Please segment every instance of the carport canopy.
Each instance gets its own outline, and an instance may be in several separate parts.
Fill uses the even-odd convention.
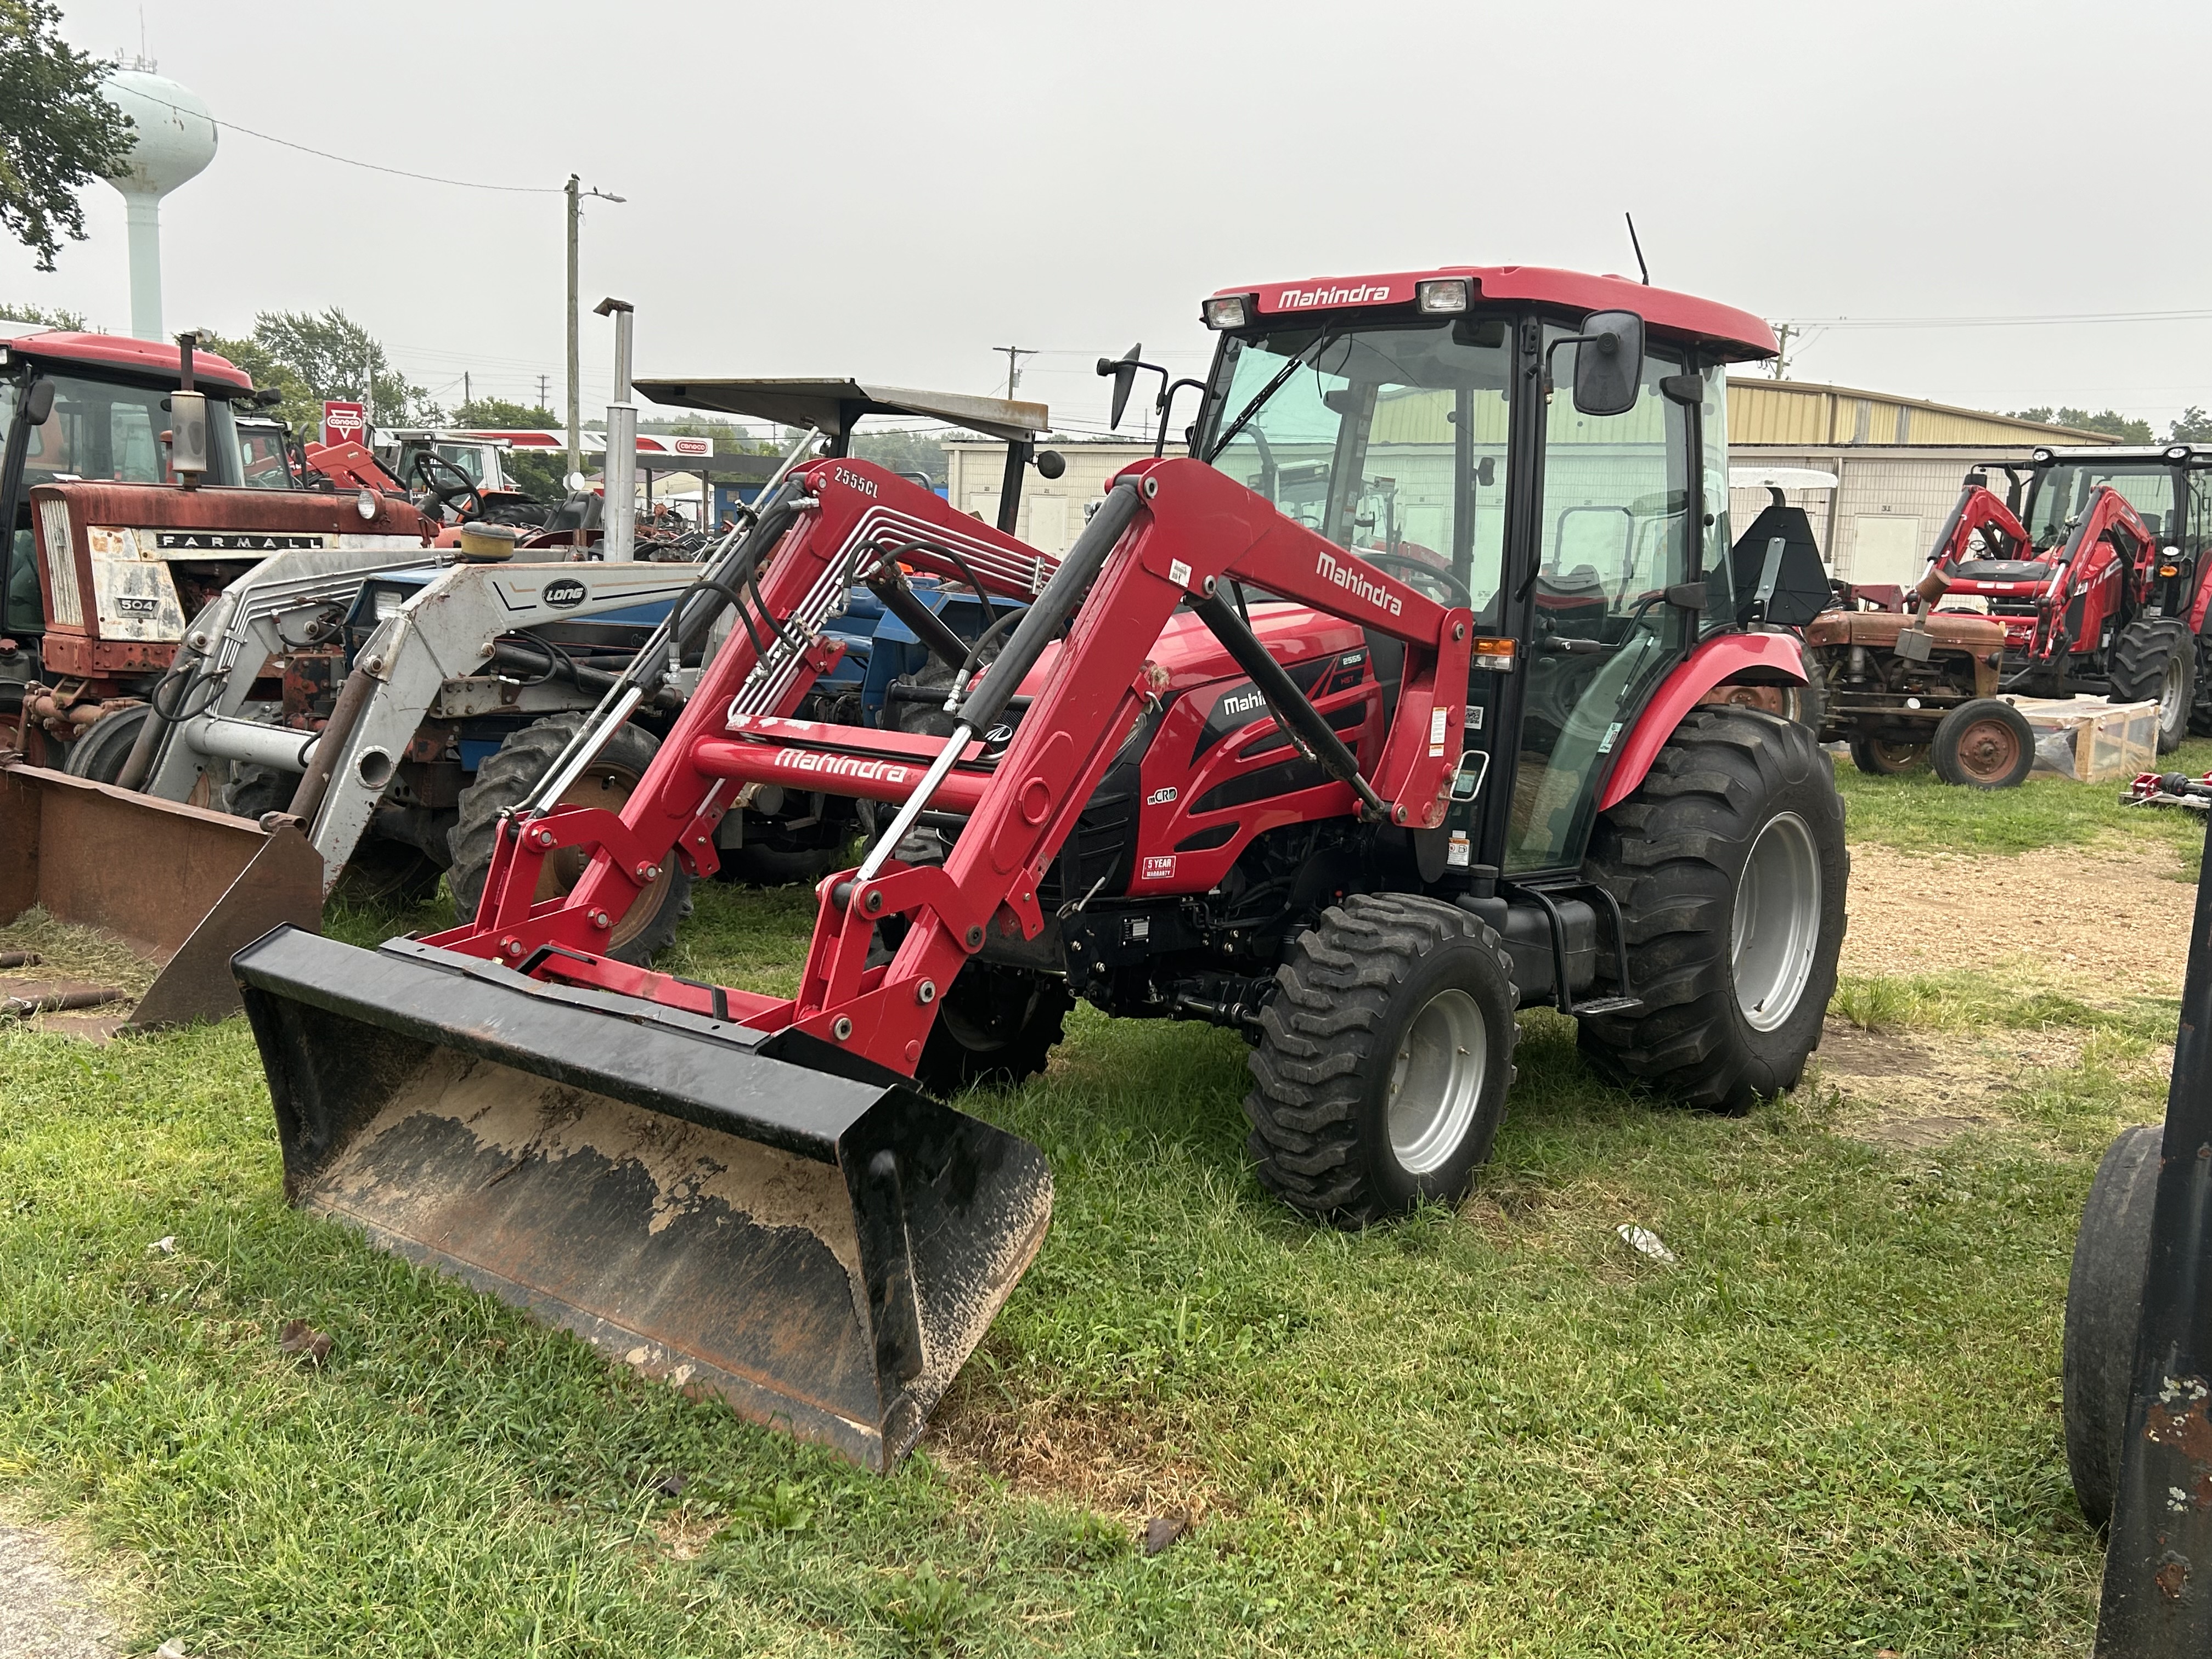
[[[1050,428],[1046,404],[996,398],[869,385],[849,380],[778,378],[637,380],[635,389],[655,403],[774,422],[790,427],[814,427],[833,438],[845,438],[859,418],[871,415],[890,415],[937,421],[1012,442],[1026,442]]]

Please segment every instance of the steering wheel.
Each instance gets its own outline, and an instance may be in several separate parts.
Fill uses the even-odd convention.
[[[464,521],[480,517],[483,509],[483,495],[476,484],[456,465],[426,449],[416,453],[412,469],[426,492],[442,511],[453,511]]]
[[[1360,550],[1358,555],[1378,568],[1399,570],[1409,583],[1419,588],[1425,582],[1433,586],[1432,597],[1439,597],[1447,606],[1473,610],[1476,608],[1469,590],[1447,570],[1421,558],[1402,553]]]

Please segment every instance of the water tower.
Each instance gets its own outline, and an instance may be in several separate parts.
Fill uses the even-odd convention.
[[[218,131],[203,100],[177,82],[153,73],[151,65],[142,62],[112,71],[103,86],[106,98],[135,122],[134,143],[124,171],[108,180],[125,198],[129,233],[132,335],[156,341],[163,337],[160,252],[160,199],[201,173],[216,156]]]

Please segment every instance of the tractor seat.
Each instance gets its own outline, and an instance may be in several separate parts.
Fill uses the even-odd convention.
[[[1940,648],[1979,652],[2003,647],[2006,634],[2002,622],[1971,612],[1938,612],[1917,617],[1893,612],[1833,610],[1821,613],[1806,629],[1807,641],[1815,647],[1850,645],[1893,650],[1899,633],[1912,624],[1930,634]]]
[[[2048,577],[2051,566],[2045,561],[1992,558],[1961,562],[1952,568],[1954,580],[2014,582],[2039,580]]]

